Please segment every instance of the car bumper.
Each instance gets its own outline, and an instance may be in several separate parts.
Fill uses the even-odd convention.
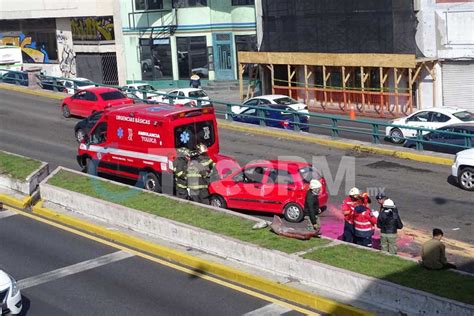
[[[19,290],[16,295],[12,297],[8,297],[5,303],[1,305],[1,308],[2,314],[6,314],[6,313],[15,315],[20,313],[22,309],[22,304],[21,293]]]
[[[455,177],[457,180],[458,174],[458,169],[459,169],[457,164],[456,162],[452,165],[451,170],[451,175]]]

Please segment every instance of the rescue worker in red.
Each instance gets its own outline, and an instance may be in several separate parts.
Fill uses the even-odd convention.
[[[316,232],[315,236],[319,238],[321,236],[320,229],[320,222],[319,215],[321,212],[319,205],[319,193],[322,187],[321,182],[315,179],[310,181],[309,189],[306,194],[305,201],[304,210],[309,216],[311,223],[313,227]]]
[[[349,191],[349,195],[343,202],[342,206],[341,206],[344,217],[344,226],[343,241],[354,243],[354,229],[353,216],[355,209],[360,203],[360,192],[358,188],[354,187]]]
[[[371,210],[367,207],[363,205],[359,205],[355,207],[355,212],[353,213],[354,231],[355,240],[356,244],[368,247],[372,247],[372,237],[374,234],[375,226],[377,223],[377,218],[373,215]]]

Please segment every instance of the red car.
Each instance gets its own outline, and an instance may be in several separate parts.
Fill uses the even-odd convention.
[[[211,183],[209,189],[211,205],[218,207],[283,214],[286,220],[293,222],[301,222],[304,217],[304,203],[310,180],[314,178],[319,179],[323,185],[319,197],[320,207],[325,210],[328,200],[328,196],[325,179],[308,163],[292,161],[273,161],[257,161],[231,173],[220,180]]]
[[[95,87],[82,90],[79,91],[70,97],[65,98],[62,103],[62,110],[63,116],[67,118],[72,115],[82,117],[87,117],[96,112],[104,110],[105,107],[127,104],[133,104],[134,102],[132,99],[128,98],[118,89],[105,87]]]

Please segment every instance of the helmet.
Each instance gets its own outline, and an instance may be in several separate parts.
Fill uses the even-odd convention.
[[[394,200],[388,199],[384,201],[383,206],[385,208],[395,208],[395,205],[393,201]]]
[[[360,192],[358,188],[354,187],[349,191],[349,196],[356,196],[360,195]]]
[[[205,153],[209,150],[208,149],[206,145],[201,143],[201,145],[200,143],[197,147],[197,150],[200,154]]]
[[[184,147],[181,147],[177,149],[178,154],[182,156],[183,157],[189,157],[191,156],[191,152],[188,148]]]
[[[380,193],[376,195],[376,199],[379,200],[387,198],[387,197],[384,193]]]
[[[314,179],[310,181],[310,185],[309,186],[311,190],[318,189],[320,189],[322,186],[321,182],[315,179]]]

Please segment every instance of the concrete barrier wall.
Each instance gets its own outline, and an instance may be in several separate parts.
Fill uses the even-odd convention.
[[[11,190],[17,191],[26,195],[31,195],[36,189],[42,180],[43,181],[49,174],[49,168],[48,163],[42,162],[40,167],[27,176],[25,180],[20,180],[9,177],[5,175],[0,174],[0,187],[4,187]],[[10,155],[15,155],[14,153]]]
[[[142,212],[49,185],[44,181],[40,186],[41,195],[44,200],[60,205],[83,215],[102,220],[108,223],[164,239],[222,257],[238,261],[267,270],[280,275],[296,279],[304,283],[346,296],[354,300],[363,301],[396,311],[400,311],[412,315],[422,314],[427,315],[474,315],[474,306],[460,303],[423,292],[396,285],[392,283],[354,273],[277,251],[263,248],[197,228],[162,218]]]

